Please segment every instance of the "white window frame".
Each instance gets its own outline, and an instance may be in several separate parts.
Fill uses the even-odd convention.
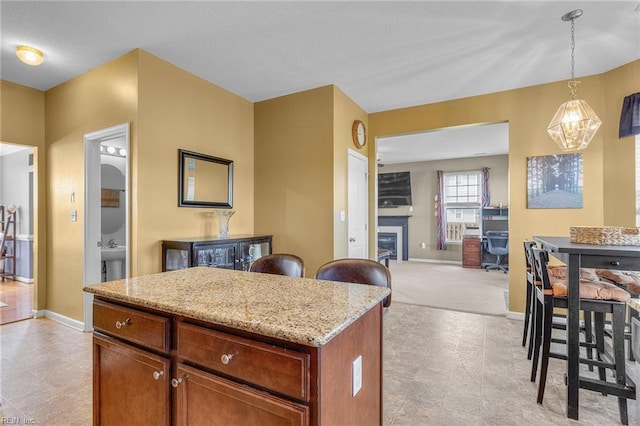
[[[446,232],[446,240],[448,244],[452,244],[461,243],[464,235],[464,225],[457,227],[449,227],[448,218],[451,210],[456,218],[463,219],[463,209],[476,209],[476,226],[481,227],[483,182],[481,170],[470,170],[472,171],[443,172],[444,188],[444,206],[445,214],[444,216]],[[467,201],[470,197],[468,190],[466,197],[456,190],[456,201],[448,200],[447,193],[447,178],[451,176],[460,176],[462,175],[470,176],[476,175],[478,180],[476,200],[472,201]],[[465,185],[456,185],[456,187],[469,186],[468,184]],[[468,198],[463,203],[460,198]]]

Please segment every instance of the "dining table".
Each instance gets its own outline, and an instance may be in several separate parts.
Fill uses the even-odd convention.
[[[579,294],[580,268],[612,269],[626,271],[640,271],[640,246],[600,245],[573,243],[569,237],[561,236],[534,236],[534,240],[556,258],[567,265],[568,294],[567,299],[567,360],[566,369],[567,401],[566,412],[568,418],[578,420],[579,414],[579,388],[602,392],[606,390],[607,394],[635,399],[635,386],[631,384],[624,386],[580,377],[580,344],[579,340],[580,328],[580,301]]]

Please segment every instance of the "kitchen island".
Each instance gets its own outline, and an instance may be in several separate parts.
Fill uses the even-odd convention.
[[[382,424],[382,301],[390,292],[387,288],[211,268],[197,267],[87,286],[84,290],[94,295],[94,424],[206,424],[315,425]]]

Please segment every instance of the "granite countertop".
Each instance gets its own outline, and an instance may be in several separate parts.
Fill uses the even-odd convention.
[[[292,342],[318,347],[322,346],[390,294],[390,290],[383,287],[299,278],[205,267],[197,267],[84,286],[84,291],[100,296],[211,323]]]
[[[627,301],[627,305],[631,308],[636,310],[636,311],[640,312],[640,299],[634,298],[631,299]]]

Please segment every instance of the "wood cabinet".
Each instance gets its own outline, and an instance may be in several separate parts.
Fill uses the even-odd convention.
[[[272,235],[236,235],[228,238],[194,239],[189,238],[169,240],[162,241],[162,272],[197,266],[204,266],[229,269],[248,270],[250,263],[260,257],[272,253]]]
[[[482,262],[482,248],[481,239],[478,237],[463,237],[462,254],[462,262],[464,268],[475,268],[480,269]]]
[[[136,306],[100,296],[94,299],[94,425],[130,424],[149,425],[234,425],[238,424],[259,425],[382,424],[382,307],[379,303],[322,346],[310,346],[253,334],[245,331],[187,318],[165,311]],[[352,365],[359,356],[362,363],[362,388],[354,394],[352,387]]]

